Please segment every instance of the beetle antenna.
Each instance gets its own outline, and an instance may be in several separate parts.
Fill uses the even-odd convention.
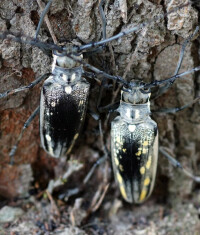
[[[166,16],[171,14],[172,13],[176,12],[176,11],[185,7],[189,5],[191,3],[189,3],[176,7],[172,10],[168,12],[163,15],[159,15],[156,17],[155,17],[152,19],[140,24],[139,25],[127,30],[125,30],[109,38],[102,40],[98,42],[93,42],[79,47],[79,51],[81,51],[94,47],[100,46],[104,44],[112,41],[122,37],[139,30],[145,27],[153,22],[157,21],[158,20],[164,19]]]
[[[26,44],[34,46],[39,48],[44,51],[45,54],[49,54],[50,51],[56,50],[60,52],[63,52],[64,50],[63,48],[53,43],[48,43],[40,41],[37,39],[32,38],[21,34],[14,34],[13,32],[7,31],[1,32],[0,30],[0,39],[5,39],[10,40],[24,44]]]
[[[175,79],[180,78],[191,73],[196,72],[200,70],[200,66],[198,66],[196,67],[191,69],[179,74],[173,76],[169,78],[165,79],[161,81],[155,80],[153,82],[145,84],[146,85],[142,85],[138,88],[142,88],[140,89],[144,88],[147,89],[145,88],[150,88],[158,86],[162,84],[173,82]]]
[[[52,27],[48,17],[47,12],[49,9],[49,7],[46,11],[46,6],[44,10],[43,9],[43,2],[41,0],[37,0],[37,2],[38,4],[41,9],[42,10],[47,14],[43,16],[45,16],[44,19],[47,25],[48,29],[50,33],[54,43],[57,44],[58,44],[58,41],[55,35]],[[51,0],[50,0],[49,3],[50,1],[50,6],[52,2]],[[37,38],[38,34],[37,36],[37,33],[35,37]],[[47,6],[49,4],[48,2]],[[38,32],[39,34],[39,29]],[[39,27],[39,24],[38,25]]]
[[[49,0],[49,1],[43,11],[39,22],[37,28],[35,36],[35,39],[37,39],[41,26],[46,15],[49,10],[50,7],[52,2],[53,2],[53,0]],[[37,1],[39,5],[41,4]]]

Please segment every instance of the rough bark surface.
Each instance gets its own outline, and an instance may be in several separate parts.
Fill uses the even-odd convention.
[[[87,116],[84,128],[71,154],[67,156],[68,162],[64,159],[55,160],[48,156],[40,146],[39,131],[39,121],[37,116],[25,132],[17,150],[15,157],[14,166],[9,164],[9,153],[19,134],[24,123],[39,103],[41,84],[33,89],[15,94],[0,100],[0,194],[2,198],[2,208],[5,204],[20,207],[24,210],[24,215],[18,220],[5,222],[0,228],[1,234],[16,232],[20,234],[151,234],[199,234],[200,228],[199,217],[199,205],[200,195],[199,186],[175,168],[160,154],[158,165],[158,172],[154,191],[150,199],[141,206],[128,205],[122,200],[113,178],[110,160],[99,166],[87,184],[83,185],[83,179],[92,166],[103,154],[103,149],[99,135],[98,122]],[[181,46],[185,39],[193,32],[198,24],[199,13],[190,5],[152,23],[143,29],[112,42],[101,52],[91,54],[85,61],[111,74],[125,76],[127,80],[138,79],[146,82],[168,78],[174,74],[178,59]],[[166,147],[173,156],[185,167],[195,174],[200,174],[200,105],[196,104],[176,114],[153,114],[153,119],[158,123],[160,146]],[[54,0],[50,9],[48,16],[56,36],[59,42],[73,40],[83,45],[93,41],[98,41],[102,39],[102,29],[97,0]],[[51,71],[52,58],[43,53],[40,49],[8,40],[0,40],[0,93],[26,85],[39,76]],[[188,0],[108,0],[103,4],[107,22],[106,32],[108,37],[164,14],[176,7],[188,2]],[[0,31],[10,30],[12,32],[34,37],[41,12],[36,0],[1,0],[0,7]],[[179,107],[192,101],[195,97],[200,95],[200,75],[196,73],[179,78],[166,93],[151,103],[154,110],[164,108]],[[180,72],[186,71],[200,64],[199,55],[199,39],[197,36],[187,47]],[[103,123],[104,141],[110,153],[110,122],[113,116],[108,120],[106,114],[101,116]],[[93,80],[89,102],[89,109],[95,112],[99,91],[99,87]],[[46,42],[53,42],[45,22],[40,31],[39,40]],[[102,106],[111,103],[117,89],[117,85],[114,91],[103,91]],[[65,174],[66,181],[64,186],[52,190],[55,180]],[[103,201],[97,211],[95,211],[96,197],[106,191]],[[48,186],[51,194],[45,193]],[[106,192],[107,182],[111,184]],[[29,198],[30,191],[35,194]],[[118,92],[116,100],[121,96]]]

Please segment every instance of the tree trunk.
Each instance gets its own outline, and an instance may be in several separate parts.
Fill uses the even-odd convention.
[[[31,186],[41,191],[46,189],[50,179],[56,179],[69,169],[73,160],[77,160],[82,168],[70,177],[65,186],[65,191],[74,188],[79,188],[82,194],[75,195],[69,203],[73,208],[67,208],[68,224],[64,234],[76,234],[67,230],[72,225],[78,226],[86,221],[98,223],[98,228],[91,228],[83,229],[88,234],[93,234],[95,230],[102,229],[107,234],[134,234],[141,229],[146,234],[151,231],[154,235],[161,231],[175,234],[178,230],[184,234],[193,234],[197,231],[198,217],[197,205],[199,196],[199,186],[179,170],[175,168],[159,153],[158,169],[155,188],[151,197],[145,204],[139,207],[129,206],[130,210],[123,202],[113,178],[110,162],[104,163],[96,169],[89,182],[84,187],[83,179],[96,161],[104,154],[99,131],[99,123],[87,114],[84,127],[76,144],[68,158],[68,163],[62,159],[53,159],[41,148],[39,136],[39,120],[37,116],[25,132],[16,152],[13,165],[10,165],[9,152],[15,143],[24,123],[39,104],[41,84],[32,89],[14,94],[0,100],[1,115],[0,120],[1,125],[0,146],[1,165],[0,178],[0,195],[4,198],[13,198],[27,195]],[[96,53],[90,53],[84,61],[110,74],[122,76],[128,81],[135,79],[147,82],[166,79],[174,75],[176,68],[182,44],[187,37],[193,33],[198,23],[199,13],[190,4],[162,18],[160,16],[181,5],[186,4],[189,0],[116,0],[112,1],[108,0],[103,5],[107,23],[106,30],[107,38],[145,22],[150,22],[141,29],[117,40],[112,41]],[[200,133],[199,102],[176,114],[158,113],[152,113],[152,118],[158,123],[159,133],[159,145],[163,147],[185,167],[191,172],[198,175],[200,171]],[[48,16],[58,42],[72,41],[82,45],[102,39],[102,24],[98,8],[98,0],[55,0],[52,4]],[[38,48],[5,39],[0,42],[1,59],[0,64],[0,93],[26,85],[38,77],[51,71],[52,57],[45,54]],[[33,38],[42,11],[37,2],[32,0],[1,0],[0,7],[0,31],[9,31]],[[199,73],[192,73],[176,80],[166,93],[151,102],[151,110],[159,110],[165,108],[180,107],[191,102],[196,97],[200,95],[200,82]],[[196,36],[187,46],[179,74],[199,65],[199,40]],[[100,187],[105,188],[105,181],[111,184],[100,207],[101,215],[94,213],[94,218],[90,219],[91,210],[77,208],[77,201],[80,196],[83,204],[89,204]],[[100,106],[104,106],[120,99],[119,84],[116,84],[114,90],[104,88]],[[110,154],[110,123],[115,115],[100,114],[103,125],[104,142]],[[92,80],[88,109],[97,112],[96,108],[99,94],[99,85]],[[39,34],[39,40],[46,42],[52,42],[48,27],[44,21]],[[100,224],[100,219],[110,221],[110,225]],[[173,209],[169,215],[165,215],[170,205]],[[162,222],[163,216],[172,222]],[[48,216],[39,218],[44,222]],[[185,213],[186,209],[189,215],[187,220]],[[186,200],[186,205],[179,206]],[[130,233],[125,233],[130,226]],[[176,210],[181,212],[176,214]]]

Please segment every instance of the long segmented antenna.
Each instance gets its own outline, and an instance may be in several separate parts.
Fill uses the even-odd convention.
[[[179,60],[177,64],[176,70],[173,76],[164,80],[158,81],[154,80],[154,81],[148,84],[145,84],[144,87],[142,85],[142,88],[151,88],[159,85],[168,83],[170,84],[167,88],[166,90],[173,84],[176,79],[186,75],[200,70],[200,66],[197,67],[192,69],[179,74],[178,73],[182,64],[183,59],[185,50],[186,47],[193,37],[197,34],[199,30],[199,26],[197,26],[193,34],[192,34],[185,40],[183,45],[182,46],[179,57]]]
[[[44,9],[40,18],[40,20],[38,24],[35,36],[35,39],[37,39],[41,26],[46,15],[50,7],[52,2],[53,2],[53,0],[49,0],[49,1]]]
[[[118,82],[122,84],[126,87],[130,88],[134,87],[134,85],[125,81],[122,77],[118,76],[111,75],[91,65],[86,63],[80,59],[76,58],[74,58],[71,54],[67,54],[68,57],[71,58],[97,74],[103,76],[107,78]],[[191,73],[198,71],[200,71],[200,66],[199,66],[192,69],[176,75],[164,80],[160,81],[154,80],[156,81],[139,86],[138,89],[145,89],[155,87],[160,85],[161,84],[167,83],[175,80],[176,79]],[[0,93],[0,98],[6,97],[7,96],[6,92],[1,94]],[[13,91],[9,91],[9,93],[12,92],[13,94]],[[17,88],[16,90],[18,90]]]
[[[122,78],[123,77],[110,75],[76,58],[73,58],[72,54],[76,52],[75,51],[71,53],[66,53],[65,48],[60,47],[55,44],[49,44],[40,42],[36,40],[32,40],[26,41],[20,38],[13,37],[13,35],[8,35],[11,33],[7,32],[2,33],[4,34],[0,34],[0,38],[2,39],[6,39],[6,38],[17,42],[30,44],[31,45],[46,49],[47,50],[56,50],[60,52],[64,52],[63,57],[65,55],[84,65],[86,67],[90,69],[94,72],[101,75],[107,77],[105,78],[111,79],[117,81],[121,83],[127,87],[131,87],[131,85]],[[156,20],[161,19],[170,14],[176,11],[189,5],[189,3],[188,3],[181,6],[177,7],[165,14],[160,16],[157,16],[156,19],[148,20],[150,21],[141,24],[128,30],[122,32],[110,38],[101,41],[88,44],[84,46],[77,47],[76,50],[78,52],[92,47],[101,45],[108,42],[115,40],[130,33],[134,32],[146,26],[152,22]],[[199,66],[183,73],[174,75],[173,77],[160,81],[154,81],[148,84],[143,85],[139,88],[151,88],[165,83],[172,82],[176,79],[183,76],[193,72],[198,71],[200,70],[200,66]],[[53,0],[50,0],[45,8],[44,13],[42,16],[45,15],[49,8],[52,1]]]
[[[160,15],[155,18],[148,21],[144,23],[139,24],[139,25],[127,30],[123,31],[116,35],[115,35],[112,37],[102,40],[98,42],[93,42],[86,45],[81,46],[76,48],[77,49],[70,54],[72,54],[94,47],[96,47],[104,44],[117,39],[124,36],[139,30],[157,20],[165,18],[168,15],[172,13],[189,5],[190,5],[190,3],[186,3],[188,4],[185,4],[175,8],[172,10],[168,12],[163,15]],[[6,38],[17,42],[29,44],[41,48],[49,50],[57,50],[60,52],[66,52],[66,49],[58,46],[59,45],[54,44],[42,43],[34,39],[31,40],[31,38],[29,37],[30,40],[28,42],[25,41],[20,39],[14,39],[13,37],[9,38],[8,35],[11,34],[12,36],[12,33],[8,32],[2,32],[2,34],[0,34],[0,39],[6,39]],[[44,12],[42,14],[41,18],[45,16],[46,12],[46,9],[48,12],[48,7],[46,6]],[[50,0],[50,1],[47,5],[50,7],[48,4],[53,0]],[[38,30],[41,26],[38,25]],[[36,37],[38,33],[36,31]],[[42,20],[39,21],[42,23]],[[69,56],[67,54],[67,53],[65,55]]]
[[[44,18],[50,33],[54,43],[57,44],[58,44],[58,41],[54,33],[53,29],[49,20],[48,15],[44,15],[46,16]],[[39,6],[43,11],[43,4],[41,0],[37,0]],[[39,30],[37,28],[37,30],[39,34]],[[37,35],[36,33],[36,37],[37,39]]]
[[[120,83],[128,87],[129,85],[129,83],[125,81],[122,77],[118,76],[111,75],[89,64],[88,64],[80,59],[76,58],[69,53],[70,54],[67,54],[68,57],[78,62],[95,73],[102,76]],[[0,98],[4,98],[11,94],[16,93],[17,93],[26,89],[31,88],[37,84],[44,79],[45,79],[46,76],[50,74],[46,74],[36,80],[34,83],[35,84],[31,83],[29,85],[18,88],[13,90],[7,91],[3,93],[0,93]]]
[[[198,66],[192,69],[179,74],[173,76],[164,80],[159,81],[157,80],[152,81],[154,82],[148,83],[139,87],[139,89],[145,89],[155,87],[160,85],[163,84],[171,82],[175,81],[173,80],[181,77],[182,77],[191,73],[196,72],[200,70],[200,66]]]
[[[31,40],[29,41],[24,40],[19,37],[16,37],[12,35],[10,35],[10,32],[5,32],[2,34],[0,34],[0,39],[9,39],[17,42],[29,44],[34,46],[41,47],[52,50],[63,51],[63,48],[54,44],[45,43],[38,41]],[[84,62],[80,59],[76,58],[73,57],[72,53],[65,53],[65,55],[69,57],[83,65],[88,68],[92,71],[100,75],[104,76],[109,79],[114,80],[126,86],[127,87],[131,87],[131,84],[130,84],[123,79],[122,77],[118,76],[110,75],[105,72],[98,69]],[[160,81],[158,81],[156,80],[150,83],[148,83],[139,87],[141,89],[146,88],[150,88],[158,86],[165,83],[172,82],[176,79],[186,75],[200,70],[200,66],[199,66],[192,69],[179,74],[173,76],[164,80]]]
[[[40,48],[41,50],[43,49],[47,51],[53,51],[53,50],[61,52],[65,51],[64,48],[53,43],[48,43],[40,41],[36,39],[34,39],[30,37],[18,34],[16,36],[14,33],[7,31],[3,31],[5,32],[0,31],[1,32],[0,35],[0,39],[4,40],[5,39],[21,43],[26,44]],[[72,52],[71,54],[73,54]]]
[[[112,41],[127,35],[145,27],[153,22],[164,18],[168,15],[172,13],[189,5],[189,3],[185,4],[175,8],[172,10],[162,15],[154,17],[153,19],[149,20],[146,22],[139,24],[139,25],[127,30],[121,32],[111,37],[101,41],[97,42],[93,42],[86,45],[81,46],[79,47],[79,51],[82,51],[90,48],[99,46],[101,45]]]

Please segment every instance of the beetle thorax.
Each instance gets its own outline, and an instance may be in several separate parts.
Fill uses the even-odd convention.
[[[81,79],[82,74],[83,70],[82,69],[82,65],[76,60],[78,60],[82,59],[82,55],[75,55],[71,54],[71,58],[72,57],[75,59],[70,58],[67,56],[65,56],[59,55],[58,51],[56,54],[53,54],[53,61],[52,70],[52,74],[56,75],[55,77],[54,75],[54,80],[61,85],[63,85],[70,84],[70,85],[74,84]]]
[[[118,110],[120,113],[121,117],[127,121],[132,123],[135,122],[135,123],[140,122],[147,118],[150,114],[150,104],[149,99],[151,94],[150,92],[140,88],[140,86],[144,84],[139,81],[133,81],[135,82],[131,82],[132,87],[133,88],[129,89],[124,88],[121,93],[121,97],[120,106]]]
[[[136,123],[144,121],[145,119],[149,117],[150,113],[150,103],[148,102],[144,104],[140,104],[132,105],[132,104],[121,101],[118,110],[120,113],[121,118],[125,120],[126,122],[131,123]]]
[[[81,80],[82,75],[83,71],[82,66],[77,67],[69,69],[64,68],[57,66],[55,66],[54,71],[53,69],[52,73],[57,76],[53,76],[54,81],[61,85],[71,85],[75,84],[79,81]]]

